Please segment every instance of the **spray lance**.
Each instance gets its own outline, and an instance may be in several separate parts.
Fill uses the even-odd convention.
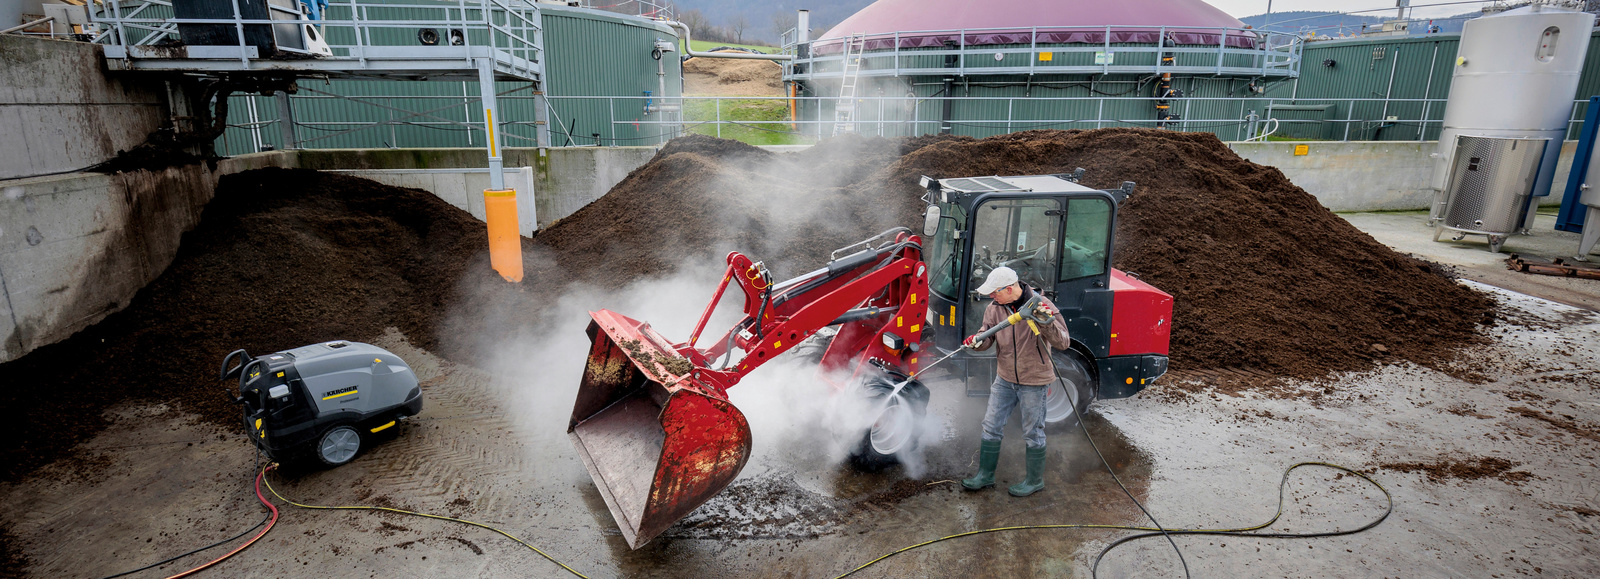
[[[1035,335],[1040,335],[1039,325],[1045,325],[1051,322],[1053,315],[1045,313],[1044,298],[1036,293],[1013,313],[994,326],[975,336],[969,341],[975,345],[991,338],[1003,329],[1025,322]],[[941,358],[924,366],[905,380],[897,384],[889,396],[885,397],[885,405],[896,396],[905,385],[927,370],[945,361],[971,346],[964,343],[960,347]]]

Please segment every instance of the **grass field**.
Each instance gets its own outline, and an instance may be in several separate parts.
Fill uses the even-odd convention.
[[[688,132],[741,141],[753,145],[775,145],[810,144],[814,141],[809,137],[791,134],[792,129],[788,123],[754,124],[750,121],[789,121],[788,102],[780,100],[721,99],[717,100],[697,100],[689,101],[684,112],[684,120],[689,127]],[[723,122],[719,128],[714,122],[720,117]],[[747,124],[730,124],[729,121]],[[707,124],[696,125],[699,121]]]

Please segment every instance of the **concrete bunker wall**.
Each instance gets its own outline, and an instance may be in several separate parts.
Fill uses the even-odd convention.
[[[293,166],[293,154],[266,153],[221,160],[215,165],[197,164],[156,171],[138,171],[115,174],[79,173],[0,181],[0,362],[14,359],[41,346],[55,343],[127,306],[137,292],[164,271],[176,255],[182,234],[194,228],[222,175],[264,166]]]
[[[0,140],[0,180],[78,170],[110,159],[121,150],[132,149],[167,120],[169,111],[164,81],[145,76],[137,81],[105,72],[101,46],[92,44],[0,34],[0,129],[6,138]]]

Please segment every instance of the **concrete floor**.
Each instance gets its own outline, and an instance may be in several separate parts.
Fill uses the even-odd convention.
[[[1135,398],[1098,402],[1086,422],[1091,436],[1129,490],[1168,528],[1241,527],[1266,521],[1274,513],[1281,471],[1297,461],[1324,460],[1368,472],[1394,494],[1394,514],[1372,531],[1343,537],[1287,540],[1182,536],[1175,538],[1194,576],[1326,577],[1593,576],[1600,574],[1600,495],[1593,481],[1600,444],[1600,322],[1600,282],[1526,276],[1507,271],[1481,242],[1433,243],[1419,213],[1347,214],[1346,218],[1385,244],[1459,268],[1462,276],[1548,299],[1481,286],[1507,306],[1489,347],[1464,353],[1457,375],[1480,374],[1475,384],[1408,364],[1339,379],[1335,389],[1309,384],[1306,397],[1225,396],[1157,384]],[[295,501],[326,505],[385,505],[466,518],[502,528],[585,574],[596,577],[835,576],[900,547],[967,530],[1041,524],[1147,524],[1076,428],[1051,427],[1048,487],[1037,496],[1016,500],[999,491],[964,493],[953,482],[971,469],[983,400],[963,397],[959,385],[935,383],[924,449],[908,466],[868,475],[841,466],[835,438],[814,426],[829,411],[826,394],[805,383],[802,372],[776,363],[731,392],[755,430],[755,455],[731,488],[648,545],[629,550],[564,433],[583,349],[581,310],[603,303],[624,312],[667,312],[657,327],[674,336],[695,313],[680,305],[703,300],[716,273],[695,272],[683,295],[663,295],[655,286],[559,304],[574,314],[541,334],[579,339],[506,345],[507,361],[488,372],[446,363],[392,333],[377,342],[409,360],[425,383],[426,411],[343,468],[268,475],[276,489]],[[28,482],[0,486],[0,513],[41,577],[98,577],[130,569],[242,532],[263,516],[250,484],[255,463],[247,443],[163,406],[116,408],[116,425],[85,446],[87,460],[53,465]],[[363,511],[303,511],[275,501],[284,511],[276,527],[258,544],[206,573],[218,577],[560,577],[562,569],[495,533],[442,521]],[[856,575],[861,577],[1086,576],[1099,549],[1126,531],[1015,530],[948,541],[895,556]],[[1384,513],[1383,495],[1358,479],[1324,469],[1301,469],[1288,479],[1284,517],[1273,530],[1301,532],[1354,528]],[[1169,544],[1154,538],[1112,550],[1099,569],[1103,577],[1174,576],[1183,573]],[[1510,460],[1517,475],[1468,480],[1402,472],[1379,465],[1486,457]],[[1576,244],[1542,233],[1508,240],[1507,251],[1565,256]],[[1000,464],[1002,486],[1020,477],[1022,447],[1013,427]],[[219,549],[140,574],[167,576],[222,554]]]
[[[1402,253],[1409,254],[1457,268],[1459,274],[1465,278],[1589,310],[1600,310],[1600,282],[1585,279],[1530,275],[1509,270],[1503,262],[1512,252],[1527,257],[1571,259],[1578,251],[1580,234],[1553,230],[1556,220],[1555,207],[1542,208],[1529,235],[1515,235],[1508,238],[1498,254],[1490,252],[1485,236],[1471,235],[1459,241],[1452,241],[1453,234],[1447,233],[1437,242],[1433,241],[1433,231],[1427,223],[1427,212],[1346,213],[1341,216],[1379,241]],[[1600,250],[1589,256],[1589,260],[1600,263]]]

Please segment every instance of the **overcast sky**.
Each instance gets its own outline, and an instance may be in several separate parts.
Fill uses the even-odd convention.
[[[1272,13],[1307,10],[1347,12],[1361,10],[1390,9],[1382,12],[1363,12],[1362,15],[1385,16],[1394,16],[1395,0],[1272,0],[1271,5]],[[1205,0],[1210,4],[1237,18],[1267,13],[1268,0]],[[1413,8],[1410,14],[1415,18],[1422,18],[1447,16],[1480,9],[1486,2],[1473,2],[1473,3]],[[1411,5],[1418,6],[1447,2],[1453,0],[1412,0]]]

